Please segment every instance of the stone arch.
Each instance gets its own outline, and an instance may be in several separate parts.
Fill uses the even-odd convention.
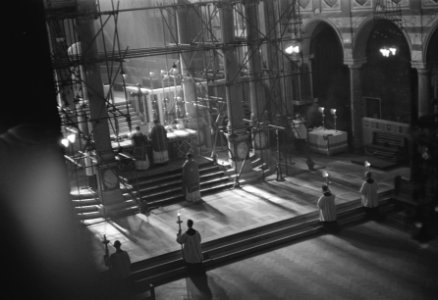
[[[416,100],[418,91],[416,70],[412,68],[412,48],[406,33],[393,22],[382,18],[376,19],[371,16],[361,23],[353,40],[353,63],[357,62],[357,67],[361,66],[360,72],[362,78],[366,78],[366,80],[362,80],[359,88],[361,96],[360,102],[364,109],[364,117],[375,118],[404,123],[409,123],[415,118],[416,112]],[[396,46],[398,51],[395,55],[384,57],[381,53],[382,46]]]
[[[338,113],[344,116],[349,116],[349,83],[348,70],[344,63],[345,50],[341,33],[335,25],[330,20],[321,18],[313,18],[306,23],[303,30],[306,37],[303,44],[303,57],[308,61],[311,72],[311,77],[313,93],[313,97],[318,99],[318,105],[328,109],[332,108],[337,109]],[[321,114],[315,111],[315,105],[313,105],[305,110],[306,118],[309,126],[322,126],[322,121]],[[348,131],[351,126],[350,119],[345,117],[337,121],[337,129]],[[335,119],[330,113],[326,113],[325,126],[331,129],[335,127]]]
[[[331,21],[324,18],[317,17],[309,20],[303,27],[303,33],[307,38],[303,39],[302,46],[303,56],[308,57],[310,53],[310,47],[312,38],[317,32],[321,27],[321,24],[324,24],[330,27],[335,33],[339,40],[339,44],[341,45],[342,49],[343,53],[344,52],[344,48],[342,36],[340,32],[336,26]]]
[[[429,28],[428,33],[424,41],[423,53],[424,61],[424,66],[426,66],[426,71],[427,81],[424,88],[427,89],[425,97],[428,101],[427,100],[428,105],[425,110],[427,110],[429,113],[438,110],[438,18],[433,25]]]
[[[362,60],[366,58],[366,53],[368,41],[371,34],[374,28],[375,22],[376,20],[374,16],[368,16],[358,27],[355,31],[352,41],[352,56],[353,60]],[[408,35],[403,29],[404,28],[399,28],[396,24],[391,21],[382,18],[378,18],[377,21],[381,21],[388,22],[392,24],[399,29],[403,36],[406,43],[407,43],[409,52],[409,57],[412,57],[412,45],[411,40]]]
[[[436,35],[438,31],[438,17],[429,28],[423,42],[423,57],[425,62],[427,58],[428,50],[429,50],[431,45],[429,44],[432,42],[434,35]]]

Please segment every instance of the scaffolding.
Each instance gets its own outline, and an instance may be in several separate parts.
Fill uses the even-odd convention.
[[[179,124],[197,129],[199,152],[205,155],[212,155],[217,152],[218,136],[221,129],[225,128],[227,117],[226,87],[231,85],[239,89],[239,99],[231,99],[241,102],[245,118],[284,126],[281,120],[293,115],[294,101],[309,100],[311,92],[303,91],[304,82],[310,83],[309,68],[303,63],[302,50],[290,55],[283,50],[289,45],[299,45],[304,38],[301,29],[302,22],[299,0],[252,0],[194,1],[182,0],[144,1],[149,5],[141,7],[129,7],[129,1],[98,0],[91,6],[87,0],[66,1],[46,0],[46,15],[60,116],[64,130],[73,128],[80,136],[79,142],[70,150],[69,158],[78,168],[83,160],[86,168],[96,168],[87,158],[95,149],[94,128],[96,122],[108,121],[112,146],[117,149],[130,134],[134,126],[146,125],[157,117],[167,126],[172,126],[190,113],[195,115],[196,124]],[[91,84],[83,67],[93,64],[98,66],[104,91],[104,98],[107,114],[98,120],[92,117],[88,95],[94,92],[95,86]],[[223,19],[221,14],[225,4],[232,8],[234,37],[228,39],[223,36]],[[86,47],[81,39],[80,21],[84,18],[93,18],[95,33]],[[237,60],[237,71],[230,77],[226,76],[224,51],[233,51]],[[140,33],[128,35],[130,25],[134,30],[140,25],[127,22],[141,21],[150,26],[153,33],[149,32],[142,37],[151,41],[142,42],[138,37]],[[188,100],[186,82],[191,80],[194,87]]]

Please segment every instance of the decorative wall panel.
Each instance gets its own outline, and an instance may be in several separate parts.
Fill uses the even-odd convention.
[[[341,1],[339,0],[321,0],[322,11],[324,12],[324,11],[328,12],[329,11],[340,11],[341,7]]]
[[[422,7],[425,8],[438,8],[438,0],[422,0]]]
[[[372,0],[352,0],[352,9],[355,10],[372,10],[373,6],[372,5]]]
[[[300,8],[301,11],[304,12],[312,12],[313,10],[313,2],[310,0],[299,0]]]

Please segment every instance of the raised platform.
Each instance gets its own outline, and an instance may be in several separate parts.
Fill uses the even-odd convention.
[[[139,214],[115,220],[105,220],[95,221],[87,226],[95,238],[95,253],[96,261],[100,264],[103,251],[102,240],[104,233],[111,242],[118,238],[126,249],[130,252],[133,262],[139,261],[179,249],[179,245],[174,241],[178,228],[176,220],[179,211],[184,222],[189,218],[193,219],[196,227],[200,232],[204,242],[210,241],[249,229],[258,227],[282,220],[316,211],[316,202],[321,193],[321,186],[323,182],[321,170],[309,171],[305,163],[305,157],[294,156],[295,162],[293,176],[286,176],[284,181],[275,181],[275,174],[268,177],[263,181],[253,184],[242,184],[240,188],[228,190],[202,197],[203,201],[199,204],[183,202],[153,210],[149,216]],[[330,174],[331,188],[336,197],[336,203],[340,204],[357,200],[359,196],[358,191],[363,179],[363,166],[351,163],[351,156],[341,156],[333,157],[317,156],[313,158],[317,164],[322,166]],[[406,169],[397,169],[387,172],[375,169],[374,173],[379,185],[379,192],[389,191],[393,189],[393,178],[397,175],[405,175]]]

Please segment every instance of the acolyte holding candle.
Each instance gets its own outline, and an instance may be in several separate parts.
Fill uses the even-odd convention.
[[[178,211],[177,216],[177,223],[179,227],[179,232],[181,232],[181,225],[182,221],[181,219],[181,215],[180,211]]]
[[[325,183],[328,187],[329,185],[329,175],[327,171],[322,171],[322,175],[325,180]]]

